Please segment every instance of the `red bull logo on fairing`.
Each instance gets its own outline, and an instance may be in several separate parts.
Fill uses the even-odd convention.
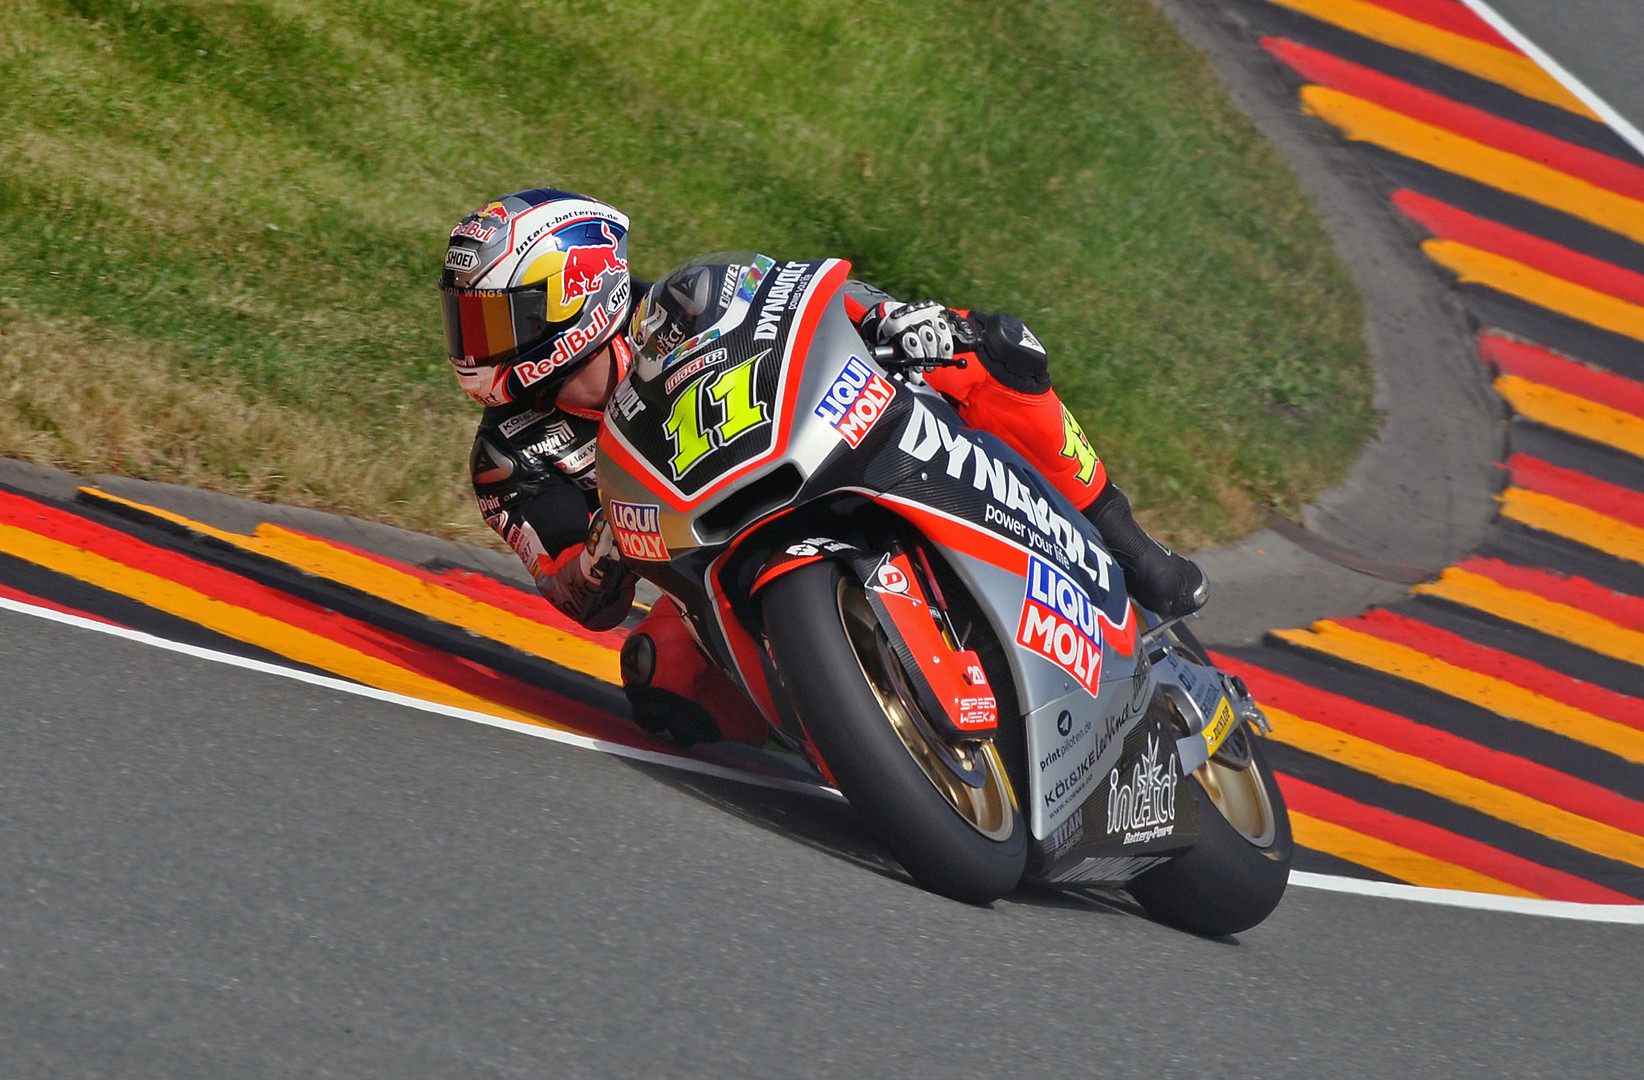
[[[628,262],[617,254],[617,238],[613,236],[608,225],[601,223],[600,228],[606,244],[573,246],[565,250],[565,261],[560,280],[561,306],[568,306],[580,299],[598,291],[604,276],[613,273],[627,273]]]
[[[1027,577],[1027,588],[1016,637],[1018,643],[1054,662],[1093,693],[1097,690],[1102,660],[1101,634],[1098,622],[1099,611],[1086,592],[1071,578],[1054,566],[1031,554]]]

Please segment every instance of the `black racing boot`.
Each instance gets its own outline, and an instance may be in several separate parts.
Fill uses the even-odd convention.
[[[1135,601],[1164,619],[1190,614],[1202,608],[1209,596],[1209,586],[1200,568],[1192,561],[1171,551],[1156,541],[1136,522],[1128,498],[1110,481],[1084,514],[1099,531],[1105,544],[1123,571],[1128,592]]]
[[[720,741],[721,733],[717,723],[703,706],[675,690],[653,684],[657,672],[657,647],[650,635],[637,630],[625,640],[620,653],[620,671],[633,722],[654,737],[685,748],[698,743]]]

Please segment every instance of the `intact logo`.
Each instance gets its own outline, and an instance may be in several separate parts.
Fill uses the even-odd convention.
[[[670,557],[660,530],[659,506],[655,504],[637,504],[614,500],[610,504],[610,519],[618,545],[624,557],[644,561],[667,562]]]
[[[1094,694],[1099,680],[1102,656],[1101,637],[1097,622],[1097,608],[1088,595],[1072,578],[1036,555],[1030,555],[1023,609],[1016,634],[1017,642],[1057,664]]]
[[[879,419],[894,396],[894,386],[856,357],[852,355],[824,394],[822,402],[813,410],[816,416],[828,422],[852,448],[857,447]]]

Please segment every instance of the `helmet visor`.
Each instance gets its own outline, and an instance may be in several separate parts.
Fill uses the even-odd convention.
[[[503,290],[477,290],[442,285],[442,306],[448,354],[452,362],[472,364],[504,361],[542,342],[551,330],[547,318],[547,291],[545,283]]]

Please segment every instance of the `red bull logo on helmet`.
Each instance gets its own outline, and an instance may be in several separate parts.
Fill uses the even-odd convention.
[[[472,212],[472,216],[495,218],[505,224],[511,219],[511,212],[500,202],[492,202]]]
[[[606,274],[628,272],[628,262],[617,254],[617,240],[606,223],[600,223],[600,231],[606,242],[602,244],[573,246],[565,250],[565,260],[560,279],[561,306],[566,307],[583,298],[598,291]]]
[[[550,355],[543,359],[518,364],[515,368],[522,390],[548,377],[558,369],[577,358],[582,351],[597,342],[611,325],[611,320],[603,307],[595,307],[590,324],[585,327],[575,327],[561,335]]]
[[[1016,636],[1017,642],[1057,664],[1092,693],[1096,692],[1102,661],[1101,633],[1098,622],[1099,611],[1086,592],[1072,578],[1036,555],[1030,555],[1026,593]]]

